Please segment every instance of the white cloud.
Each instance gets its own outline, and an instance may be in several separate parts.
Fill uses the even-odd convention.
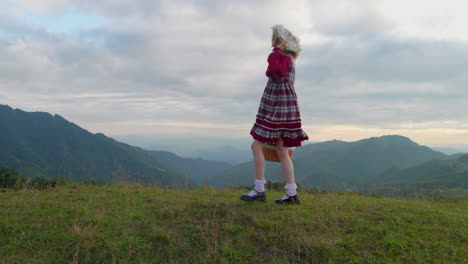
[[[468,8],[468,2],[461,0],[449,0],[445,1],[429,0],[413,0],[409,1],[399,0],[382,0],[378,3],[377,8],[393,25],[392,33],[403,38],[416,38],[426,40],[442,40],[468,42],[468,37],[465,33],[468,22],[468,18],[465,13]]]
[[[325,136],[316,134],[320,125],[331,126],[335,124],[366,129],[370,126],[390,127],[394,124],[432,124],[434,129],[444,129],[448,120],[457,126],[466,122],[464,99],[468,94],[464,86],[467,80],[468,49],[462,29],[468,22],[461,13],[465,4],[460,1],[435,2],[427,1],[349,1],[345,3],[334,1],[237,1],[140,1],[120,0],[91,1],[87,0],[49,1],[18,0],[14,2],[8,1],[9,8],[0,13],[0,103],[29,110],[38,110],[58,113],[92,131],[118,135],[129,133],[171,133],[170,129],[184,133],[191,127],[194,133],[248,136],[249,124],[253,122],[265,83],[266,58],[270,50],[270,27],[278,22],[284,24],[302,39],[303,51],[298,61],[297,91],[305,126],[313,124],[312,139]],[[67,33],[50,32],[46,25],[31,25],[21,19],[33,13],[51,17],[64,15],[70,8],[94,16],[105,17],[106,23]],[[168,129],[148,129],[159,122]]]

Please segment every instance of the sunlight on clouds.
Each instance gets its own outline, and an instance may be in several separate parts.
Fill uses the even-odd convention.
[[[245,125],[208,123],[198,122],[184,122],[164,121],[142,120],[125,121],[110,122],[87,123],[83,126],[95,133],[99,132],[110,135],[133,135],[137,134],[142,135],[169,135],[204,136],[221,135],[224,137],[233,137],[235,138],[247,136],[252,125],[243,124]]]
[[[422,145],[437,145],[443,142],[446,144],[459,144],[462,142],[468,142],[468,127],[453,121],[453,127],[446,127],[445,124],[433,124],[429,123],[425,124],[399,124],[392,128],[383,128],[367,127],[347,125],[332,125],[310,126],[303,126],[304,130],[309,134],[310,140],[315,141],[326,141],[336,139],[347,141],[354,141],[362,139],[384,135],[400,135],[405,136]]]
[[[403,135],[422,145],[438,145],[441,141],[445,144],[460,144],[460,142],[468,142],[468,125],[461,124],[457,121],[447,121],[439,123],[428,123],[420,124],[418,123],[396,124],[392,126],[382,128],[361,126],[345,125],[322,125],[318,126],[310,125],[304,125],[303,128],[309,136],[311,142],[318,142],[336,139],[346,141],[354,141],[367,138],[385,135]],[[135,120],[132,121],[88,123],[84,126],[94,132],[102,132],[106,134],[119,135],[126,135],[135,134],[160,136],[177,135],[184,135],[188,136],[199,135],[203,136],[218,135],[222,135],[227,138],[250,138],[249,134],[252,124],[240,124],[184,122]]]

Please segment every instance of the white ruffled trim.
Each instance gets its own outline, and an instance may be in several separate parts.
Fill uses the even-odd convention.
[[[265,184],[266,182],[266,180],[257,180],[256,178],[255,183],[256,184]]]

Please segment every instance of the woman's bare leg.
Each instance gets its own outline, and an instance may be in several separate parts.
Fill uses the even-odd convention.
[[[295,183],[294,172],[293,164],[291,159],[289,155],[289,151],[288,148],[283,146],[283,140],[280,139],[276,145],[277,145],[277,153],[280,159],[282,165],[283,175],[285,177],[287,184],[293,184]]]
[[[293,163],[290,157],[288,148],[283,145],[284,141],[280,139],[277,144],[277,153],[280,159],[282,165],[283,173],[287,183],[285,187],[287,194],[280,199],[275,201],[277,203],[283,203],[282,201],[289,203],[294,203],[299,204],[300,202],[297,195],[297,186],[295,183]]]
[[[254,141],[251,146],[253,153],[255,165],[255,188],[246,195],[241,195],[240,199],[248,202],[257,201],[264,202],[266,201],[265,190],[265,160],[263,152],[263,144],[265,144],[255,140]]]
[[[262,143],[256,140],[255,139],[251,146],[253,153],[255,165],[255,176],[256,180],[263,181],[265,180],[265,160],[263,152],[263,147],[264,143]]]

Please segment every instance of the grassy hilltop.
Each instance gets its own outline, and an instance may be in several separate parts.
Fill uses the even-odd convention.
[[[211,189],[201,189],[188,191],[130,186],[99,186],[71,184],[47,190],[34,190],[8,191],[0,194],[0,263],[468,263],[467,236],[468,210],[466,201],[422,201],[372,197],[349,193],[301,193],[302,206],[279,206],[272,203],[274,199],[283,196],[278,192],[268,192],[268,203],[246,204],[238,199],[243,190],[216,191]]]

